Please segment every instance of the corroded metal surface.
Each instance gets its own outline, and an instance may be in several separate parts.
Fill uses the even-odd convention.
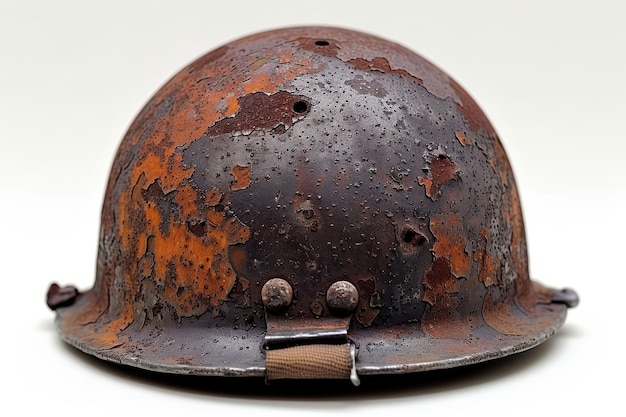
[[[282,314],[290,323],[323,329],[336,320],[325,295],[335,281],[350,282],[355,296],[348,336],[358,348],[356,367],[361,374],[412,372],[474,363],[528,349],[550,337],[564,322],[566,305],[552,302],[552,291],[529,280],[524,229],[515,180],[502,145],[484,114],[458,84],[423,58],[398,45],[365,34],[331,28],[294,28],[254,35],[219,48],[186,67],[159,90],[133,122],[115,158],[103,206],[96,281],[92,289],[77,296],[73,305],[58,309],[58,327],[64,339],[99,358],[166,372],[214,375],[263,375],[265,367],[264,338],[267,324],[261,293],[267,280],[280,277],[294,291]]]

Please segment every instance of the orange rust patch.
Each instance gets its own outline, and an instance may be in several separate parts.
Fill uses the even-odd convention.
[[[445,258],[436,258],[424,275],[424,280],[425,290],[423,300],[428,303],[421,321],[423,330],[432,337],[443,338],[463,338],[468,336],[471,331],[471,323],[469,317],[462,317],[459,311],[457,294],[460,286],[459,280],[451,273],[450,264]]]
[[[487,250],[489,232],[486,228],[482,228],[481,232],[481,236],[478,242],[478,247],[474,253],[473,259],[479,264],[479,279],[488,287],[497,284],[498,279],[499,265],[498,260],[491,255]]]
[[[106,310],[109,307],[108,302],[108,288],[104,289],[104,294],[100,291],[94,288],[86,293],[81,295],[80,302],[73,305],[79,308],[64,310],[64,313],[73,321],[82,326],[93,324]]]
[[[428,178],[422,177],[418,177],[418,183],[425,186],[426,195],[434,201],[437,200],[441,192],[441,188],[443,184],[449,181],[458,179],[460,169],[448,156],[442,153],[436,154],[429,154],[425,157],[430,167]]]
[[[455,276],[451,274],[450,263],[444,258],[436,258],[433,263],[426,272],[424,276],[424,284],[426,288],[424,293],[423,300],[432,306],[442,305],[446,308],[451,307],[449,297],[449,293],[457,293],[459,289],[458,280]]]
[[[242,86],[243,91],[247,94],[255,93],[256,92],[268,90],[268,86],[272,86],[271,76],[267,73],[261,73],[255,77],[245,81]]]
[[[183,182],[176,191],[174,201],[179,211],[174,212],[160,211],[159,205],[165,196],[161,193],[152,200],[145,200],[142,190],[148,183],[147,175],[142,172],[138,177],[134,189],[121,195],[122,207],[121,218],[130,226],[136,218],[145,219],[132,232],[123,235],[128,254],[136,254],[135,263],[127,262],[125,274],[127,296],[132,300],[139,289],[138,276],[150,276],[164,288],[162,299],[175,309],[179,317],[183,317],[201,314],[211,307],[226,299],[236,279],[236,274],[230,264],[228,250],[230,246],[247,241],[250,235],[249,228],[225,213],[212,208],[202,210],[198,205],[198,193],[188,182]],[[204,193],[208,206],[215,207],[224,197],[216,188]],[[132,209],[126,203],[129,195],[133,195]],[[163,222],[168,225],[166,233],[161,227]],[[133,302],[128,300],[128,305],[132,307]],[[154,162],[155,157],[147,159]]]
[[[225,214],[211,210],[207,214],[208,227],[206,235],[202,238],[188,232],[186,225],[177,223],[170,226],[170,232],[168,236],[161,235],[155,240],[154,249],[155,268],[154,266],[155,281],[165,284],[164,300],[173,306],[180,317],[198,315],[206,311],[209,306],[216,306],[220,300],[226,299],[236,279],[236,274],[231,266],[228,255],[229,246],[247,241],[250,235],[250,229],[234,218],[227,218]],[[158,211],[148,207],[146,214],[152,227],[160,221]],[[151,232],[158,233],[158,229]]]
[[[218,120],[228,117],[232,117],[236,112],[239,108],[239,104],[237,98],[232,92],[223,97],[213,104],[213,109],[218,116],[217,119]]]
[[[465,234],[461,217],[456,213],[450,213],[446,215],[432,215],[430,221],[430,230],[437,239],[433,246],[433,250],[437,258],[446,258],[450,263],[452,273],[458,277],[468,277],[470,273],[472,264],[470,257],[465,250],[466,241]]]
[[[205,201],[208,206],[213,207],[220,203],[223,197],[223,193],[222,193],[216,188],[214,187],[207,191],[205,197]]]
[[[423,177],[418,177],[418,183],[421,185],[425,186],[425,189],[426,195],[432,199],[432,190],[433,182],[431,179]]]
[[[160,176],[155,173],[160,173],[163,163],[163,159],[154,153],[150,152],[144,157],[139,159],[133,170],[133,177],[131,180],[131,184],[139,184],[141,178],[141,184],[151,184]]]
[[[175,197],[175,201],[180,207],[182,217],[186,218],[199,216],[199,209],[197,201],[197,193],[187,182],[181,186],[178,187],[178,191]]]
[[[63,333],[70,334],[85,343],[97,349],[111,349],[123,344],[128,339],[120,335],[120,332],[128,326],[132,321],[133,315],[132,305],[128,304],[120,311],[115,312],[115,317],[110,321],[105,321],[112,318],[104,311],[111,306],[107,305],[108,297],[104,297],[92,290],[82,295],[82,299],[70,308],[58,310],[59,314],[58,324]],[[96,322],[101,318],[105,319],[103,325]],[[102,300],[106,301],[102,305]]]
[[[251,171],[249,166],[236,165],[232,167],[231,171],[235,178],[235,180],[230,187],[231,191],[235,191],[247,188],[251,182],[250,170]]]
[[[468,140],[465,135],[461,132],[455,132],[455,136],[461,145],[466,146],[469,144]]]
[[[133,186],[131,194],[123,193],[120,197],[120,204],[126,206],[129,196],[135,203],[135,208],[138,205],[143,205],[143,199],[140,194],[145,188],[146,184],[151,184],[157,181],[160,188],[166,194],[175,190],[179,190],[185,187],[181,185],[181,181],[190,176],[193,171],[191,168],[184,168],[182,162],[182,154],[178,153],[166,156],[160,156],[154,153],[150,152],[144,158],[139,160],[132,172],[131,183]],[[183,193],[179,198],[183,198],[189,193]],[[167,173],[163,173],[163,167],[167,167]],[[125,220],[124,216],[126,213],[122,212],[122,220]]]

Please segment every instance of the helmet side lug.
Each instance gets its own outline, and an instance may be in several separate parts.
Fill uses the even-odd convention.
[[[557,303],[566,305],[568,308],[572,308],[576,307],[579,303],[579,297],[576,291],[572,289],[568,288],[561,289],[551,289],[552,293],[552,300],[551,298],[552,303]]]
[[[51,310],[55,310],[62,307],[66,307],[72,305],[76,299],[79,294],[79,292],[76,287],[70,286],[60,287],[57,283],[52,283],[49,288],[47,293],[46,300],[48,306]]]

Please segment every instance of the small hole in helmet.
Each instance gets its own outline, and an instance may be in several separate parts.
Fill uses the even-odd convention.
[[[293,104],[293,111],[297,113],[303,113],[307,111],[308,107],[308,103],[304,101],[298,101]]]
[[[410,244],[416,246],[421,246],[427,241],[426,237],[419,233],[411,229],[408,229],[403,232],[403,241],[408,244]]]
[[[329,42],[325,40],[319,40],[315,42],[315,45],[320,46],[328,46],[329,44]]]

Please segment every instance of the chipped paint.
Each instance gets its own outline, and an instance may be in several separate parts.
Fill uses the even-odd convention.
[[[492,286],[497,284],[499,280],[498,278],[500,271],[500,264],[498,259],[489,251],[487,249],[489,245],[489,233],[488,229],[483,227],[481,231],[480,237],[478,240],[478,247],[474,252],[473,259],[478,265],[479,270],[478,277],[487,287]]]
[[[244,189],[250,186],[251,181],[250,172],[250,168],[251,167],[247,166],[236,165],[232,167],[231,172],[235,178],[230,187],[231,191],[236,191]]]
[[[207,129],[205,133],[208,136],[217,136],[226,134],[241,135],[247,135],[257,130],[264,130],[268,131],[277,130],[282,133],[296,122],[303,119],[310,110],[310,100],[301,96],[296,96],[283,91],[268,95],[261,92],[257,92],[242,96],[238,100],[238,112],[230,117],[221,119]]]
[[[460,281],[452,274],[450,262],[444,258],[436,258],[424,276],[424,283],[425,289],[423,299],[428,304],[421,321],[423,331],[433,337],[448,338],[463,338],[469,336],[471,318],[463,315],[459,309],[459,299]]]
[[[437,258],[444,258],[448,260],[450,264],[451,272],[457,277],[469,277],[471,272],[472,264],[470,256],[466,251],[466,239],[467,233],[464,227],[462,217],[457,213],[451,213],[444,215],[430,216],[430,229],[436,240],[433,246],[433,252]]]
[[[419,78],[412,75],[403,69],[392,69],[387,59],[382,57],[376,57],[368,61],[368,60],[361,58],[354,58],[347,61],[347,63],[353,66],[358,69],[365,71],[377,71],[385,73],[395,73],[414,79],[417,83],[421,84],[422,80]]]
[[[451,160],[450,156],[442,151],[437,152],[428,152],[424,154],[424,158],[428,164],[428,177],[418,177],[418,183],[426,188],[425,189],[426,195],[434,201],[438,199],[441,194],[443,185],[450,181],[457,181],[460,177],[460,168]]]
[[[551,302],[552,292],[529,279],[521,208],[513,174],[502,145],[485,115],[460,86],[432,64],[403,47],[369,35],[333,28],[292,28],[249,36],[213,51],[184,68],[155,94],[131,125],[114,160],[103,206],[95,286],[57,308],[59,332],[74,346],[105,359],[152,370],[189,374],[264,376],[266,362],[262,344],[271,321],[260,296],[265,283],[272,278],[284,279],[293,289],[293,300],[279,316],[291,336],[304,329],[320,333],[336,325],[336,315],[323,295],[335,282],[344,281],[357,288],[358,300],[352,316],[342,317],[342,329],[360,349],[356,366],[359,373],[403,373],[473,363],[532,347],[549,337],[564,322],[565,306]]]
[[[456,131],[458,132],[455,132],[455,136],[461,145],[466,146],[469,144],[468,138],[466,137],[464,133],[460,132]]]
[[[364,279],[358,280],[357,285],[359,299],[356,311],[355,316],[359,323],[366,327],[371,326],[376,317],[379,315],[381,307],[380,296],[375,287],[376,283],[374,279],[370,278],[371,279]]]

